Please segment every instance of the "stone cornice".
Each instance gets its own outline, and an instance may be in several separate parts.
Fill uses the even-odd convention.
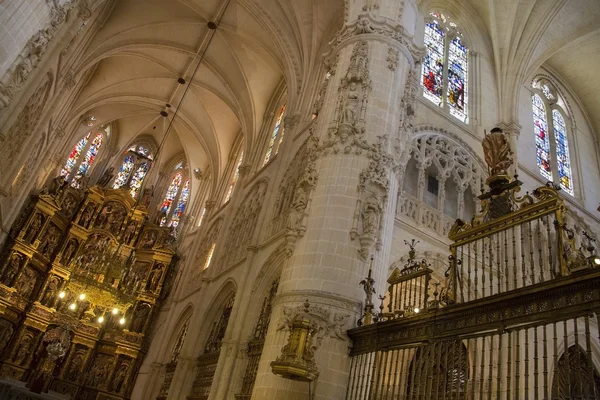
[[[361,40],[373,40],[380,41],[397,48],[406,56],[413,66],[420,61],[425,54],[425,49],[418,46],[413,43],[413,36],[407,33],[401,25],[393,25],[386,19],[378,19],[369,13],[359,14],[358,20],[346,24],[343,28],[330,43],[332,50],[325,55],[326,59],[334,58],[340,48]]]

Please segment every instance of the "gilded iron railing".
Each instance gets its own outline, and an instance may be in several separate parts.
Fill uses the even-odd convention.
[[[586,247],[592,255],[585,256],[586,248],[576,248],[575,232],[566,225],[563,215],[565,207],[555,188],[550,185],[535,189],[532,196],[528,194],[521,198],[515,198],[513,191],[511,200],[515,211],[487,221],[483,217],[475,218],[468,224],[458,219],[448,235],[452,241],[449,271],[448,293],[451,302],[462,303],[514,290],[567,275],[580,269],[591,267],[594,247]]]
[[[410,244],[409,260],[402,269],[395,269],[388,280],[389,288],[378,313],[373,311],[372,297],[374,282],[371,275],[361,282],[367,296],[363,326],[347,331],[353,343],[346,399],[419,399],[510,400],[514,399],[551,400],[600,399],[600,375],[596,369],[600,339],[600,259],[595,255],[594,240],[587,232],[577,232],[565,222],[565,207],[556,187],[550,183],[520,198],[516,196],[520,182],[499,176],[490,180],[490,191],[482,195],[482,214],[468,223],[457,220],[448,235],[452,242],[447,271],[438,271],[438,281],[432,279],[433,270],[426,260],[416,261],[415,239]]]
[[[350,371],[346,399],[420,399],[508,400],[513,399],[600,399],[600,376],[594,365],[600,340],[600,268],[594,268],[506,293],[501,293],[491,302],[487,298],[437,309],[433,312],[415,314],[410,318],[399,318],[352,329],[348,333],[353,342]]]

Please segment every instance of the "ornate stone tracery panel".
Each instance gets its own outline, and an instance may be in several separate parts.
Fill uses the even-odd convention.
[[[255,229],[262,206],[265,194],[268,186],[266,181],[259,181],[247,193],[244,201],[239,207],[229,228],[224,244],[225,251],[220,260],[219,265],[220,269],[225,269],[237,261],[244,257],[246,249],[250,242]]]
[[[427,126],[422,126],[407,147],[403,158],[406,163],[402,180],[402,189],[400,190],[397,208],[397,217],[411,219],[415,223],[446,237],[453,222],[457,217],[470,220],[478,210],[478,202],[477,195],[486,175],[482,160],[467,145],[448,131]]]

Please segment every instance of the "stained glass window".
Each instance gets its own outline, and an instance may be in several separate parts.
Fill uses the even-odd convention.
[[[103,135],[100,133],[96,135],[96,136],[87,151],[84,159],[79,166],[77,173],[73,179],[71,186],[75,188],[79,188],[81,178],[85,177],[89,171],[97,155],[99,150],[102,145],[103,139]]]
[[[182,216],[184,212],[189,196],[189,184],[191,180],[187,179],[184,185],[182,190],[176,207],[174,211],[170,221],[169,226],[173,227],[177,227]]]
[[[541,90],[542,88],[542,91],[546,97],[546,98],[551,99],[555,98],[554,97],[551,92],[549,87],[547,86],[549,85],[542,85]]]
[[[76,164],[81,153],[85,147],[90,136],[92,132],[88,132],[88,134],[77,143],[72,150],[65,164],[65,165],[61,171],[61,175],[67,180]]]
[[[550,147],[548,135],[548,126],[545,106],[541,98],[536,93],[532,100],[534,126],[537,160],[537,164],[540,170],[541,175],[548,180],[552,180],[552,172],[550,162]]]
[[[113,189],[117,189],[123,187],[128,181],[130,175],[134,167],[135,160],[133,155],[127,155],[123,161],[113,185]]]
[[[144,161],[143,163],[142,161],[134,174],[131,179],[129,185],[130,190],[129,191],[132,197],[136,197],[144,179],[149,169],[149,163]]]
[[[236,165],[235,168],[233,177],[227,192],[225,199],[225,203],[229,201],[233,192],[236,183],[239,176],[239,168],[242,162],[243,158],[243,152],[241,152],[240,156]]]
[[[450,114],[464,122],[468,122],[467,110],[468,106],[468,49],[456,24],[442,14],[436,13],[430,13],[433,20],[425,25],[424,41],[426,52],[422,67],[422,83],[424,97],[441,107],[448,107]],[[446,93],[443,92],[446,86]]]
[[[448,84],[447,95],[451,114],[461,120],[466,121],[467,89],[466,91],[467,77],[467,49],[462,42],[460,37],[456,37],[449,43],[448,68]]]
[[[264,160],[263,165],[267,164],[271,158],[274,148],[275,150],[275,154],[277,154],[279,146],[283,137],[284,129],[282,125],[284,112],[286,107],[287,106],[283,105],[278,114],[274,128],[270,139],[268,148]],[[281,137],[279,133],[281,129]]]
[[[433,21],[425,25],[425,47],[427,49],[422,68],[423,84],[425,97],[435,103],[441,106],[442,104],[444,57],[444,40],[445,34],[436,21]]]
[[[559,110],[554,109],[552,112],[553,125],[554,131],[554,137],[556,145],[556,156],[558,167],[559,182],[562,189],[572,195],[574,194],[572,183],[572,177],[569,152],[566,125],[563,117]]]
[[[174,177],[168,189],[162,204],[160,210],[164,215],[160,223],[161,226],[165,226],[167,222],[167,218],[170,212],[173,202],[174,202],[182,182],[183,176],[181,172],[178,172]]]

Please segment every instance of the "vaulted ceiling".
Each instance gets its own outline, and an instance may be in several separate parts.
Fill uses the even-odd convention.
[[[116,121],[120,132],[119,147],[125,146],[137,134],[152,134],[159,142],[167,122],[158,113],[168,111],[170,121],[187,87],[177,82],[180,77],[192,82],[173,125],[163,160],[184,152],[192,168],[211,166],[215,178],[220,176],[237,135],[243,132],[246,150],[253,144],[264,122],[264,115],[278,86],[284,83],[289,92],[296,94],[297,107],[310,96],[322,55],[328,48],[328,43],[343,22],[344,0],[118,0],[107,22],[94,39],[77,69],[79,73],[95,68],[93,77],[80,95],[77,112],[93,114],[100,121]],[[499,103],[498,120],[510,120],[517,116],[515,101],[520,88],[538,67],[545,66],[553,70],[581,101],[594,126],[600,128],[600,80],[595,77],[595,69],[600,61],[600,1],[594,0],[420,0],[421,10],[439,8],[451,11],[457,19],[465,21],[487,46],[492,58]],[[222,16],[218,28],[212,36],[206,22],[217,20]],[[192,80],[193,71],[201,58],[201,64]]]
[[[230,151],[238,134],[243,133],[246,149],[251,146],[262,126],[264,115],[278,86],[290,82],[286,85],[297,89],[323,53],[324,35],[331,35],[339,26],[343,14],[341,1],[298,0],[294,2],[245,0],[118,0],[110,17],[88,48],[86,55],[77,68],[80,73],[95,67],[93,77],[81,94],[76,112],[94,115],[100,123],[115,120],[119,131],[118,148],[122,148],[137,134],[153,134],[158,143],[185,93],[185,97],[169,135],[169,143],[161,157],[164,161],[184,151],[191,167],[205,169],[210,165],[216,178],[228,161]],[[211,31],[206,23],[219,20],[218,29]],[[186,94],[187,84],[178,84],[179,77],[192,82]],[[160,116],[160,110],[169,112],[168,120]]]

